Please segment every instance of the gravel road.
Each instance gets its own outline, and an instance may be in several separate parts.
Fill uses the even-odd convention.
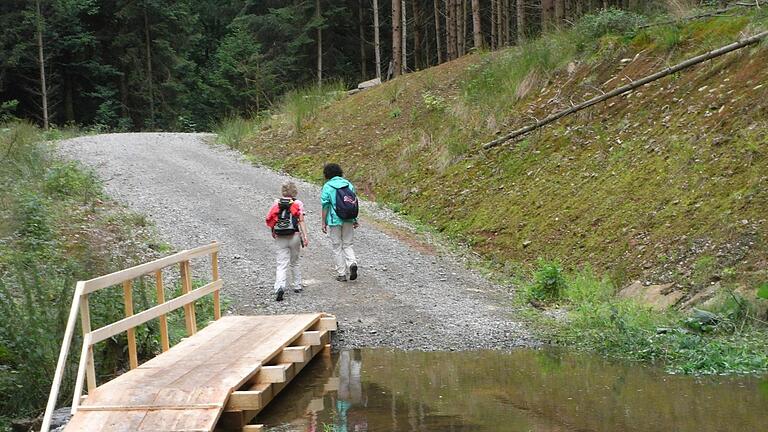
[[[245,314],[278,314],[322,311],[335,314],[339,322],[338,345],[343,348],[368,347],[392,347],[406,349],[439,350],[503,349],[535,343],[523,325],[515,320],[513,311],[503,290],[467,268],[460,258],[420,246],[389,226],[407,226],[394,215],[365,203],[363,220],[355,238],[361,278],[354,282],[335,282],[330,241],[320,230],[319,187],[296,180],[307,209],[310,246],[303,251],[301,265],[306,288],[300,295],[288,290],[284,302],[275,302],[272,295],[274,279],[273,240],[263,222],[263,215],[278,196],[280,184],[291,177],[249,163],[238,153],[212,144],[214,137],[208,134],[154,133],[132,133],[86,136],[60,142],[62,153],[93,168],[104,181],[108,194],[155,222],[162,239],[179,249],[195,247],[215,239],[222,243],[220,266],[225,285],[223,293],[230,301],[228,313]]]

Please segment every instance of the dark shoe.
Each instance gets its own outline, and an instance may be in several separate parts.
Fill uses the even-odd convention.
[[[347,277],[344,275],[338,275],[336,278],[337,281],[341,282],[345,282],[347,281]]]
[[[303,289],[301,288],[296,288],[292,291],[294,291],[294,293],[299,293],[303,292]]]
[[[281,288],[277,291],[276,296],[276,301],[279,302],[283,300],[284,292],[285,291]]]
[[[349,280],[356,280],[358,276],[358,268],[357,264],[354,263],[350,266],[349,271],[349,275],[350,273]]]

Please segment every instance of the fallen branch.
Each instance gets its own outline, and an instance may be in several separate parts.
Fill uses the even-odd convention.
[[[689,59],[683,62],[643,78],[581,103],[573,107],[554,114],[542,120],[502,136],[483,145],[483,149],[489,149],[529,133],[559,119],[604,101],[631,91],[644,85],[687,68],[759,42],[768,36],[768,30],[755,35]]]

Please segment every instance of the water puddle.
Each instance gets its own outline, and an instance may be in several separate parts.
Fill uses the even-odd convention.
[[[546,432],[585,431],[740,431],[764,431],[768,422],[768,378],[746,377],[692,377],[667,375],[660,369],[606,360],[592,355],[543,350],[519,350],[509,353],[492,351],[427,353],[394,351],[383,349],[365,349],[318,356],[256,419],[271,431],[527,431]]]

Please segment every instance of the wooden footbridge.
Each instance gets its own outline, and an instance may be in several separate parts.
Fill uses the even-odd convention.
[[[73,417],[64,431],[261,431],[261,425],[248,425],[265,406],[321,351],[329,352],[330,332],[336,330],[336,317],[324,314],[268,316],[220,316],[219,290],[223,286],[218,274],[218,243],[185,251],[148,263],[86,281],[78,282],[41,431],[48,432],[55,407],[79,310],[83,338],[72,406]],[[93,352],[94,345],[124,332],[127,334],[130,371],[100,385],[97,381]],[[116,285],[122,285],[126,318],[97,329],[91,329],[89,296],[97,291]],[[159,319],[162,354],[139,364],[135,328],[154,319]],[[134,315],[132,293],[134,279],[154,276],[158,304]],[[183,307],[187,337],[171,348],[168,331],[167,313]],[[190,260],[210,256],[212,283],[192,289]],[[212,293],[215,321],[198,332],[194,301]],[[166,302],[162,270],[176,265],[179,269],[181,295]],[[82,395],[85,381],[88,395]]]

